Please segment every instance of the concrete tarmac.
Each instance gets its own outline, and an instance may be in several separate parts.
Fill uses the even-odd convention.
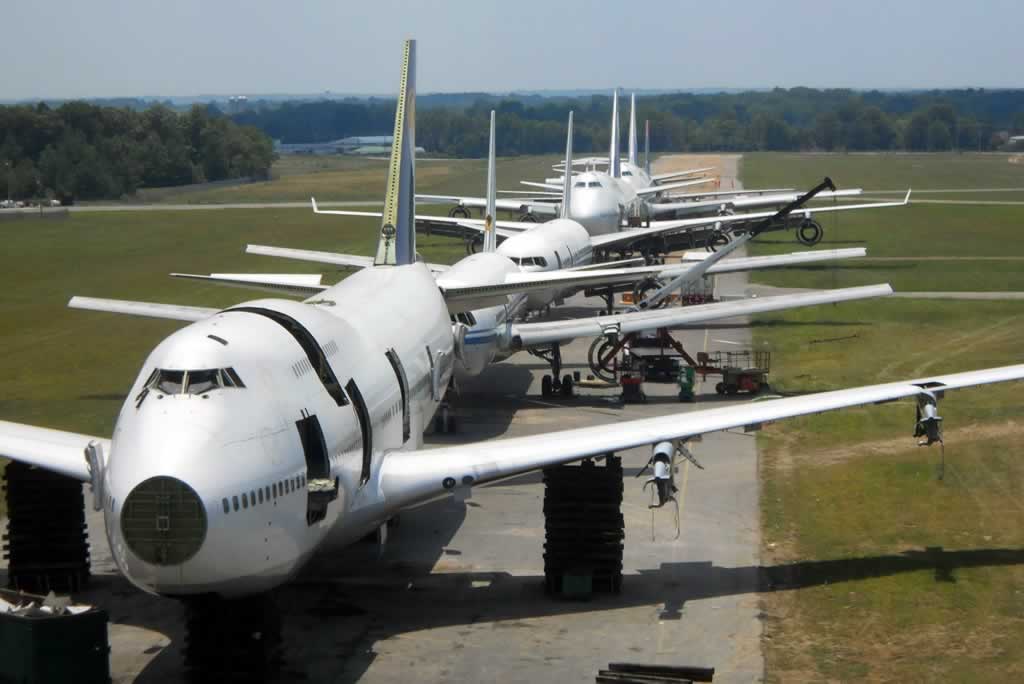
[[[475,490],[470,500],[437,502],[403,514],[384,548],[366,543],[320,553],[298,579],[274,592],[272,597],[282,616],[286,666],[280,680],[363,682],[593,682],[597,671],[614,661],[714,666],[717,682],[750,682],[764,678],[758,601],[760,541],[756,444],[751,434],[719,432],[692,447],[705,471],[683,462],[677,472],[679,511],[678,539],[674,508],[649,511],[650,493],[642,490],[643,477],[634,477],[649,459],[648,448],[621,452],[625,472],[624,515],[626,528],[623,593],[580,602],[551,599],[543,594],[543,486],[539,473]],[[455,436],[428,435],[428,443],[438,445],[517,436],[718,406],[725,400],[714,393],[715,377],[698,384],[699,403],[679,404],[674,385],[646,384],[649,403],[622,405],[615,390],[584,390],[573,399],[541,399],[540,382],[548,367],[541,360],[522,353],[464,386],[456,403],[461,431]],[[184,610],[176,601],[143,595],[117,574],[109,556],[99,514],[89,516],[95,578],[90,590],[77,597],[109,610],[114,682],[181,681]],[[721,321],[712,328],[675,333],[691,354],[707,349],[735,351],[751,344],[745,321]],[[587,340],[578,340],[564,348],[565,373],[586,372]],[[599,303],[573,297],[559,315],[596,315]],[[719,291],[740,293],[747,286],[744,273],[721,276]]]

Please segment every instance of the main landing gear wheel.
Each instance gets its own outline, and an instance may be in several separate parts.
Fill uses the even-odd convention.
[[[548,397],[552,396],[552,376],[545,374],[542,379],[542,397]]]
[[[560,388],[560,393],[563,398],[571,398],[573,395],[573,379],[571,375],[566,374],[562,380]]]
[[[467,255],[475,254],[481,251],[483,239],[480,235],[466,239],[466,251]]]
[[[471,214],[470,210],[464,206],[458,205],[449,210],[448,216],[452,218],[470,218]]]
[[[597,338],[591,345],[588,354],[588,361],[590,369],[594,376],[609,383],[613,383],[616,381],[615,372],[611,365],[614,358],[614,351],[618,345],[603,338]]]
[[[817,221],[807,220],[802,223],[796,230],[796,235],[799,242],[806,246],[813,246],[817,244],[821,241],[823,233],[823,229]]]
[[[705,248],[709,252],[716,252],[718,248],[728,245],[731,239],[727,232],[715,232],[707,242]]]

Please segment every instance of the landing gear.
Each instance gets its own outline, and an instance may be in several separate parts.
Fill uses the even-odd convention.
[[[533,223],[537,223],[538,221],[537,217],[533,213],[527,212],[523,212],[519,218],[520,222]]]
[[[281,671],[283,665],[281,616],[271,597],[265,594],[230,600],[212,596],[203,596],[185,601],[186,615],[186,629],[184,655],[185,667],[191,681],[265,681]]]
[[[796,236],[799,242],[806,246],[813,246],[817,244],[821,241],[823,234],[823,227],[816,221],[807,218],[796,230]]]
[[[705,247],[706,251],[711,252],[716,252],[718,248],[729,244],[731,240],[729,233],[725,231],[715,231],[707,240]]]
[[[469,209],[461,205],[458,205],[449,210],[448,216],[452,218],[471,218],[471,213]]]
[[[9,562],[9,583],[12,588],[44,595],[52,590],[61,593],[78,592],[90,579],[90,557],[85,515],[85,502],[81,483],[77,480],[18,462],[12,462],[7,465],[3,480],[7,501],[7,531],[3,538],[4,556]]]
[[[457,431],[457,419],[450,407],[447,401],[443,401],[434,417],[434,434],[455,434]]]
[[[475,236],[466,239],[466,254],[471,255],[480,252],[482,248],[483,240],[482,236]]]
[[[547,398],[559,395],[565,398],[571,398],[574,394],[574,381],[572,376],[567,374],[559,381],[559,377],[562,367],[560,345],[556,343],[549,348],[545,349],[529,350],[531,354],[547,362],[551,367],[552,373],[543,375],[541,387],[543,397]]]
[[[657,291],[664,287],[665,283],[654,277],[649,277],[640,281],[634,286],[633,293],[633,300],[634,304],[638,305],[645,300],[648,293]],[[669,300],[667,297],[662,299],[649,308],[662,308],[668,305]]]

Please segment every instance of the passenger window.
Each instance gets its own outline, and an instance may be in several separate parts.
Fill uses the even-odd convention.
[[[232,497],[232,500],[233,510],[237,512],[239,509],[239,500],[237,495]]]
[[[258,492],[258,501],[261,505],[262,504],[264,500],[262,487]]]
[[[242,503],[243,509],[247,509],[248,507],[248,499],[247,494],[243,493],[242,496]]]
[[[272,490],[273,498],[276,499],[278,495],[278,488],[277,483],[273,483],[272,486]]]
[[[251,505],[255,507],[257,502],[256,495],[254,491],[250,491],[250,497]]]
[[[223,510],[226,515],[230,512],[229,502],[227,498],[223,498],[222,501]]]

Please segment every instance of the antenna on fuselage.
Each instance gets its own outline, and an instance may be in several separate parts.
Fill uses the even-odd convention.
[[[614,178],[620,177],[620,159],[618,107],[618,89],[616,88],[613,93],[612,110],[611,133],[608,173]]]
[[[635,169],[638,165],[638,145],[636,123],[636,100],[635,93],[631,93],[630,124],[629,128],[628,151],[628,161]]]
[[[563,180],[563,192],[562,203],[560,211],[560,218],[567,219],[571,218],[571,190],[573,181],[572,170],[573,123],[574,114],[570,110],[568,118],[567,136],[565,166],[566,169]]]
[[[490,111],[490,130],[485,214],[484,221],[484,231],[482,252],[495,252],[497,248],[496,221],[496,118],[495,110]]]
[[[374,266],[410,264],[416,262],[415,197],[415,40],[410,39],[405,42],[400,88],[397,102],[391,155],[381,229]]]

